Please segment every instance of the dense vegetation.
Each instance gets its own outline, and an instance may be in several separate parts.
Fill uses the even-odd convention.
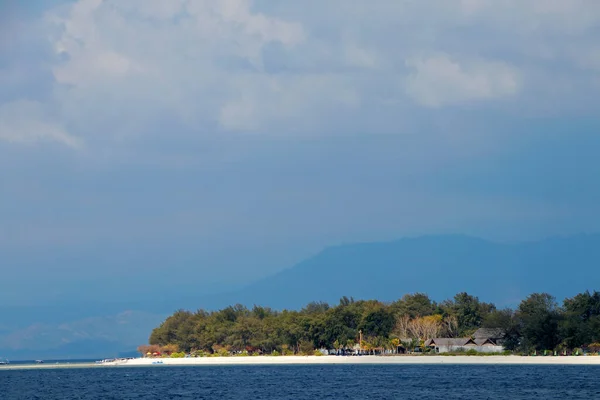
[[[238,353],[287,354],[297,353],[308,354],[319,348],[333,349],[352,348],[362,335],[362,349],[395,349],[401,342],[410,347],[422,345],[424,340],[437,337],[468,337],[481,327],[500,328],[506,333],[504,345],[506,349],[524,354],[545,350],[565,352],[586,346],[597,352],[600,340],[600,292],[585,292],[565,300],[560,307],[554,297],[545,293],[535,293],[523,300],[516,309],[497,309],[495,305],[483,302],[467,293],[458,293],[453,299],[438,303],[421,293],[406,295],[399,300],[386,304],[376,300],[358,301],[344,296],[336,307],[323,303],[311,303],[299,311],[278,311],[258,306],[249,309],[241,305],[231,306],[215,312],[200,310],[194,313],[182,310],[177,311],[151,332],[149,341],[151,346],[141,346],[140,351],[145,352],[152,348],[157,349],[161,346],[171,352],[177,351],[201,355]]]

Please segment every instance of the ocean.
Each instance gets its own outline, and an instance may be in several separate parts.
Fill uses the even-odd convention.
[[[51,400],[88,399],[230,399],[234,400],[259,399],[263,400],[278,399],[310,400],[323,399],[394,399],[445,400],[456,399],[507,400],[534,399],[539,400],[562,399],[600,399],[600,367],[596,366],[428,365],[297,365],[293,366],[213,366],[173,367],[163,366],[12,370],[0,371],[0,400],[37,399]]]

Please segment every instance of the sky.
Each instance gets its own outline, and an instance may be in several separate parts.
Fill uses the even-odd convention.
[[[141,296],[165,285],[175,285],[190,293],[224,291],[288,267],[330,245],[442,233],[463,233],[505,242],[600,231],[600,101],[600,2],[593,0],[333,0],[275,1],[259,0],[48,0],[32,2],[0,1],[0,248],[3,279],[0,301],[4,306],[31,305],[67,299],[94,300],[106,289]]]

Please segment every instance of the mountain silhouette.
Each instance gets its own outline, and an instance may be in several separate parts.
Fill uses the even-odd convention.
[[[199,306],[210,308],[221,307],[234,303],[267,305],[276,308],[298,308],[312,301],[336,302],[343,296],[351,296],[357,299],[377,299],[392,302],[407,293],[423,292],[439,302],[464,291],[501,306],[513,306],[530,294],[536,292],[548,292],[560,299],[600,286],[600,279],[596,272],[600,266],[600,234],[552,238],[540,241],[510,244],[493,242],[463,235],[443,235],[401,239],[396,241],[342,245],[328,248],[315,256],[279,273],[260,280],[236,292],[205,298]]]

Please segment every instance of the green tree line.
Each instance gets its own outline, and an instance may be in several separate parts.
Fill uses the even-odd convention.
[[[375,300],[359,300],[343,297],[336,306],[321,302],[312,302],[300,310],[286,310],[278,311],[262,306],[248,307],[237,305],[211,312],[200,310],[194,312],[178,310],[151,332],[149,345],[164,346],[188,353],[200,352],[205,354],[238,352],[306,354],[320,348],[334,349],[352,348],[362,339],[361,348],[369,350],[395,349],[400,343],[410,346],[419,346],[427,339],[438,337],[469,337],[480,327],[500,328],[506,333],[504,345],[507,350],[529,354],[535,351],[567,351],[578,348],[600,346],[600,292],[584,292],[566,300],[560,305],[554,297],[546,293],[535,293],[522,300],[516,308],[499,309],[493,304],[480,301],[477,297],[461,292],[451,299],[438,303],[422,293],[408,294],[390,304]]]

